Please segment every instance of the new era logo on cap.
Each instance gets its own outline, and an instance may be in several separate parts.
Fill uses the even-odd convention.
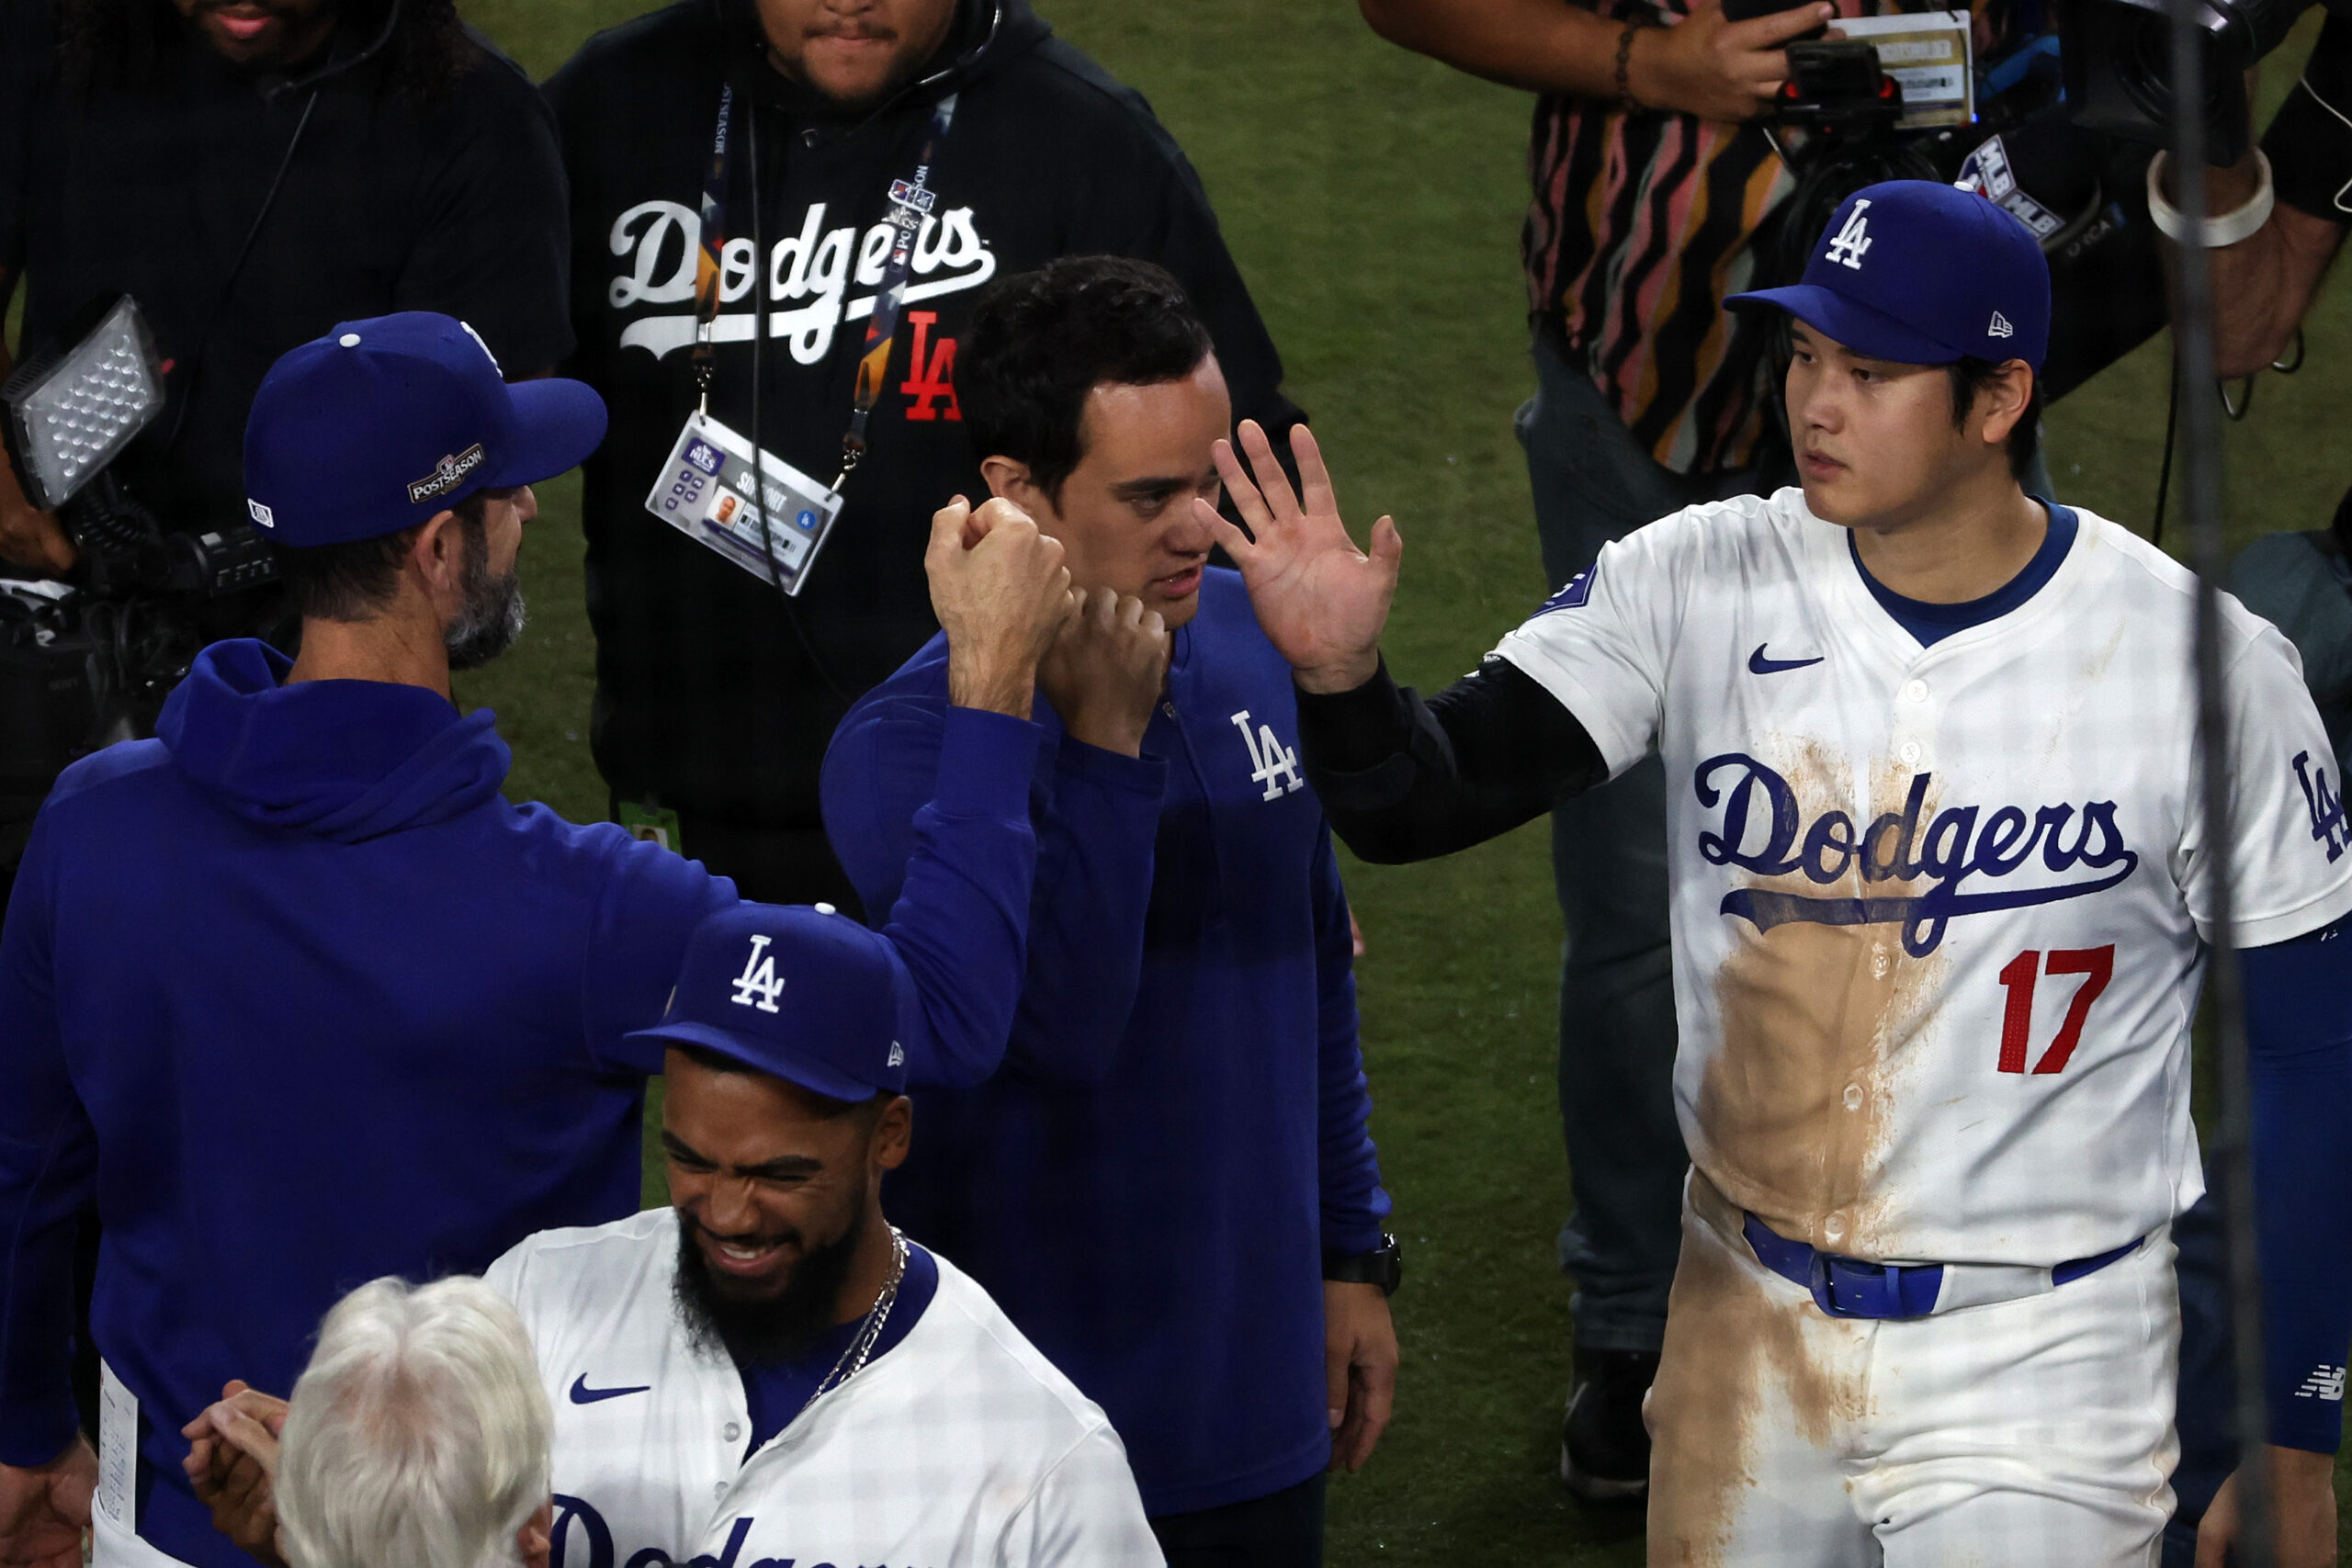
[[[2012,337],[2015,333],[2012,325],[1997,309],[1993,311],[1987,330],[1989,336],[2005,339]]]

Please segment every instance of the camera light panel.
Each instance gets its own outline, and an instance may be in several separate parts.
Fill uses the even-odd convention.
[[[34,500],[47,510],[60,505],[122,450],[161,411],[164,393],[152,340],[135,304],[127,296],[28,393],[16,400],[15,411]]]

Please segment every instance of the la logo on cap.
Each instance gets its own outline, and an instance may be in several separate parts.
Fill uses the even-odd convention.
[[[734,1005],[752,1007],[772,1014],[778,1013],[776,1000],[787,983],[776,974],[774,956],[764,952],[773,940],[765,934],[755,934],[751,939],[752,945],[742,974],[733,980]]]
[[[1833,263],[1840,263],[1852,270],[1861,270],[1861,258],[1872,243],[1868,234],[1865,212],[1872,205],[1870,198],[1860,198],[1856,201],[1845,222],[1832,241],[1824,258]]]

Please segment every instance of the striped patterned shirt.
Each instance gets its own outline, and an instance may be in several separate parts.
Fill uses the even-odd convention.
[[[1534,195],[1521,238],[1534,317],[1564,338],[1571,363],[1583,363],[1634,435],[1662,465],[1677,472],[1711,474],[1751,462],[1764,427],[1770,321],[1729,314],[1720,301],[1752,284],[1757,231],[1796,186],[1759,127],[1711,121],[1670,111],[1624,111],[1612,101],[1544,94],[1536,106],[1530,157]],[[1674,25],[1691,8],[1688,0],[1597,0],[1602,15],[1619,22],[1641,13]],[[1836,0],[1840,17],[1918,7],[1858,0]]]

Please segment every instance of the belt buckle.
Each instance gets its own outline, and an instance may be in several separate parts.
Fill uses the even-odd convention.
[[[1886,1316],[1886,1265],[1815,1250],[1806,1275],[1806,1284],[1814,1292],[1814,1304],[1833,1316]]]
[[[1810,1263],[1808,1284],[1816,1305],[1827,1315],[1847,1319],[1903,1320],[1930,1315],[1943,1282],[1944,1266],[1873,1262],[1815,1251]]]
[[[1899,1290],[1893,1284],[1899,1268],[1815,1251],[1810,1262],[1808,1286],[1817,1306],[1828,1316],[1853,1319],[1881,1319],[1900,1314]]]

